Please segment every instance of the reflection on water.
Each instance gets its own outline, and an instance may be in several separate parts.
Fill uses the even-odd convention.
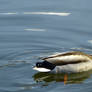
[[[29,28],[27,29],[23,29],[26,31],[33,31],[40,32],[38,31],[42,32],[47,31],[45,29],[41,29],[33,28]]]
[[[88,40],[88,43],[92,44],[92,40]]]
[[[64,16],[69,16],[71,13],[57,12],[24,12],[24,14],[28,14],[41,15],[51,15]]]
[[[63,82],[67,84],[74,84],[83,83],[86,79],[90,78],[91,74],[92,74],[92,70],[90,71],[79,73],[73,74],[63,74],[65,73],[61,74],[57,74],[45,73],[36,73],[33,77],[36,82],[43,82],[47,83],[50,82],[48,83],[53,82]],[[66,75],[67,75],[67,80],[65,79]]]
[[[64,16],[68,16],[72,13],[59,12],[21,12],[23,13],[19,12],[4,12],[0,13],[0,15],[11,15],[22,14],[26,15],[24,14],[29,15],[51,15]]]
[[[0,15],[15,15],[19,13],[16,12],[6,12],[4,13],[0,13]]]

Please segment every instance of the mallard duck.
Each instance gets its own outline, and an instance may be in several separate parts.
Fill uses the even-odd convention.
[[[35,67],[32,69],[42,72],[48,72],[63,73],[61,72],[74,73],[81,72],[91,70],[92,68],[92,55],[87,54],[79,51],[71,51],[69,52],[60,53],[58,54],[49,56],[49,57],[42,58],[43,62],[37,62]]]

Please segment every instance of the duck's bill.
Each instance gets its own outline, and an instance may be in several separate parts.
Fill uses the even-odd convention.
[[[50,69],[42,68],[35,67],[32,69],[36,70],[40,72],[50,72],[51,70]]]

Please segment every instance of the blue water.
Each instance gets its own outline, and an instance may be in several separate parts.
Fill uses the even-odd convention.
[[[83,73],[73,74],[69,74],[68,77],[66,84],[64,84],[64,74],[58,74],[38,73],[39,72],[33,70],[32,67],[37,61],[42,61],[38,58],[43,57],[50,55],[54,53],[68,51],[81,51],[85,52],[89,54],[92,54],[92,20],[91,22],[92,14],[92,1],[90,0],[0,0],[0,92],[28,92],[32,91],[35,92],[62,92],[91,92],[92,90],[92,71],[85,72]]]

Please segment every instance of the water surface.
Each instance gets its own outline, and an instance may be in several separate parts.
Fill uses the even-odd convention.
[[[41,73],[37,73],[39,72],[33,70],[32,67],[37,61],[42,61],[38,58],[47,56],[52,54],[55,53],[67,51],[82,51],[89,54],[92,54],[92,23],[91,19],[92,13],[92,1],[90,0],[15,0],[17,1],[11,0],[0,0],[0,92],[31,92],[29,91],[38,92],[53,92],[62,92],[77,92],[81,91],[86,92],[91,92],[92,88],[92,71],[84,72],[85,73],[69,74],[67,75],[68,77],[66,82],[64,84],[64,78],[65,74],[57,74]]]

